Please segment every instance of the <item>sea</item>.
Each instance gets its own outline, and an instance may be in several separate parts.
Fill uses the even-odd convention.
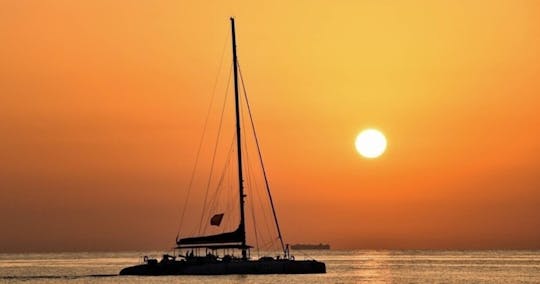
[[[0,254],[0,283],[186,283],[285,283],[289,284],[302,283],[314,284],[319,283],[540,283],[540,251],[521,250],[517,251],[497,250],[467,251],[423,250],[310,250],[293,252],[297,259],[315,259],[325,262],[327,266],[327,274],[297,275],[238,275],[216,276],[161,276],[157,277],[125,276],[117,275],[121,268],[140,263],[144,255],[159,257],[161,252],[126,252],[48,253],[10,254]]]

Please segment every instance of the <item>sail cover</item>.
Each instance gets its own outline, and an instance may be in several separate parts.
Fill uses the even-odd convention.
[[[201,244],[212,244],[235,243],[243,243],[244,233],[240,225],[235,231],[224,233],[213,235],[196,237],[182,238],[176,241],[178,246],[188,245]]]

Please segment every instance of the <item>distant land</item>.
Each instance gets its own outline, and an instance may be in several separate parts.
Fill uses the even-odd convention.
[[[291,245],[291,249],[296,250],[328,250],[330,249],[330,245],[328,244],[324,244],[321,243],[317,244],[295,244]]]

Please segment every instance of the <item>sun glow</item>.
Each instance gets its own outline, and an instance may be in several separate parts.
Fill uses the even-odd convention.
[[[355,141],[355,145],[356,149],[360,155],[366,158],[377,158],[385,152],[387,145],[387,141],[383,133],[378,130],[374,129],[365,129],[358,135]]]

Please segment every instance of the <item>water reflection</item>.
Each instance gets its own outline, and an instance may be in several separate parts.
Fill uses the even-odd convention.
[[[32,283],[63,283],[69,280],[74,280],[84,283],[170,283],[196,282],[201,283],[278,283],[288,284],[305,283],[313,284],[322,283],[490,283],[540,283],[540,251],[366,251],[308,251],[297,254],[297,258],[302,258],[302,253],[327,263],[327,274],[309,275],[240,275],[218,276],[178,276],[156,277],[115,276],[121,268],[138,262],[141,255],[152,255],[152,252],[120,253],[74,253],[52,254],[0,254],[0,282],[25,281]]]

